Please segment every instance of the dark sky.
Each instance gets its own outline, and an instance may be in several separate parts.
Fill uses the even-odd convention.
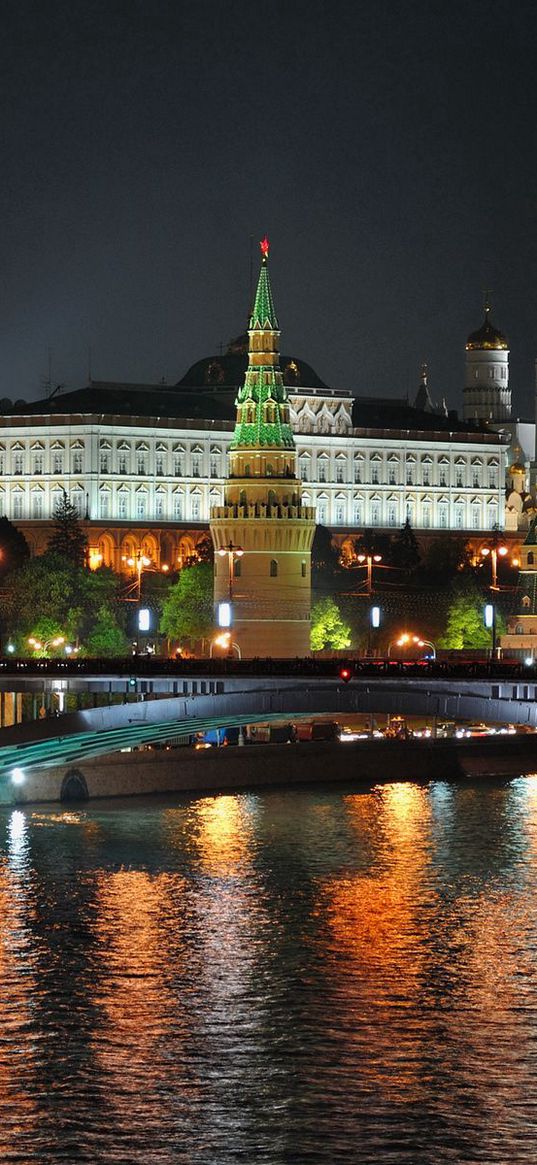
[[[431,392],[460,407],[465,337],[482,322],[482,287],[492,287],[493,319],[510,337],[513,396],[518,413],[533,413],[534,360],[537,355],[537,173],[535,76],[537,59],[537,13],[530,3],[470,0],[465,3],[291,0],[268,3],[144,0],[22,2],[2,6],[0,184],[2,397],[40,396],[51,349],[53,381],[76,387],[86,381],[90,345],[94,379],[175,381],[194,362],[243,329],[248,305],[250,236],[257,242],[266,231],[271,239],[271,274],[284,348],[308,360],[326,381],[366,394],[404,395],[415,390],[420,360],[429,360]]]

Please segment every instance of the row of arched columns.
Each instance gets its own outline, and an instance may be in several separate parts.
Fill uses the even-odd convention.
[[[128,564],[128,560],[142,553],[156,569],[178,570],[195,556],[198,543],[207,539],[207,530],[143,528],[100,527],[95,523],[82,523],[87,535],[89,564],[94,569],[102,565],[108,566],[120,573],[130,573],[132,568]],[[19,527],[27,540],[32,556],[44,553],[52,531],[52,525],[45,523],[20,523]]]

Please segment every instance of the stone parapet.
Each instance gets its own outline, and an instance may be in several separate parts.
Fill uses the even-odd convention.
[[[240,519],[253,520],[279,520],[283,519],[290,520],[297,520],[316,521],[316,507],[306,506],[301,504],[293,505],[276,504],[272,505],[256,502],[245,505],[230,505],[216,506],[211,509],[211,524],[216,520]]]

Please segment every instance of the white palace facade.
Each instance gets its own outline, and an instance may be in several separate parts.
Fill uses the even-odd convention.
[[[86,527],[94,560],[121,569],[123,560],[141,547],[156,565],[179,566],[195,552],[195,544],[207,531],[210,507],[222,504],[228,447],[233,429],[232,422],[93,413],[76,414],[59,412],[5,417],[0,420],[0,510],[24,532],[33,552],[44,550],[54,509],[65,489]],[[504,523],[504,452],[499,435],[474,432],[470,435],[453,429],[401,430],[352,426],[352,398],[305,396],[291,398],[299,474],[304,484],[303,501],[316,508],[317,521],[341,536],[356,535],[368,527],[395,529],[409,519],[416,531],[468,531],[476,535]]]
[[[228,449],[234,426],[234,402],[247,362],[246,338],[238,337],[225,354],[198,361],[176,386],[93,382],[79,390],[55,394],[32,404],[0,402],[0,512],[21,528],[34,554],[45,548],[56,503],[65,491],[76,507],[88,537],[91,564],[126,569],[125,560],[141,549],[156,567],[177,568],[194,555],[197,541],[207,536],[210,508],[223,504]],[[467,390],[464,421],[431,403],[424,369],[415,401],[364,398],[326,386],[309,365],[295,357],[282,356],[281,365],[289,397],[291,423],[295,434],[298,474],[303,483],[302,503],[315,507],[318,523],[328,526],[340,543],[371,528],[395,530],[408,519],[417,534],[455,531],[477,540],[505,522],[505,478],[510,434],[469,413],[478,395]],[[486,377],[486,353],[497,350],[485,347],[479,357],[479,381]],[[499,378],[503,421],[508,380]]]

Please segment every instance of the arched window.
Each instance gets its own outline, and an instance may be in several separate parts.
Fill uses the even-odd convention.
[[[522,599],[522,607],[526,609],[530,607],[530,598],[528,595],[524,595]]]
[[[233,572],[234,578],[241,578],[241,570],[242,564],[240,558],[235,558],[233,564]]]
[[[301,564],[301,577],[304,578],[306,577],[306,562],[303,560]]]
[[[270,562],[270,577],[278,577],[278,562],[273,559]]]
[[[528,565],[533,565],[534,563],[534,556],[533,552],[529,552],[527,557],[527,561]]]
[[[239,502],[240,506],[245,507],[247,504],[247,498],[246,491],[241,489],[240,493]]]

